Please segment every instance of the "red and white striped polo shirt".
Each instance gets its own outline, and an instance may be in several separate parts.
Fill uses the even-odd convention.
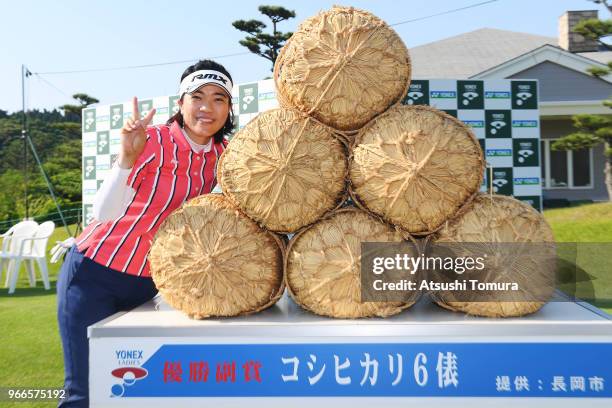
[[[167,216],[186,201],[196,196],[209,193],[216,186],[216,164],[227,143],[227,139],[220,143],[213,143],[210,151],[197,153],[193,151],[176,121],[169,125],[162,125],[148,128],[145,149],[133,167],[127,182],[136,192],[132,200],[120,216],[114,220],[105,222],[93,221],[77,239],[78,249],[95,262],[117,271],[144,277],[150,277],[147,255],[156,231]]]

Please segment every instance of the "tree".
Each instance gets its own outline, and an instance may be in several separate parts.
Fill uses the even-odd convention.
[[[78,93],[71,96],[78,101],[79,105],[65,104],[60,107],[64,112],[66,117],[70,119],[78,118],[79,123],[81,119],[81,110],[91,104],[98,103],[99,100],[84,93]]]
[[[56,195],[68,203],[81,201],[82,185],[81,175],[82,153],[82,141],[79,139],[71,139],[56,147],[53,152],[46,161],[43,166],[54,188]]]
[[[612,20],[589,19],[581,21],[577,24],[573,31],[591,40],[595,40],[603,47],[607,50],[612,50],[612,45],[605,40],[612,35]],[[594,67],[588,70],[590,73],[597,77],[604,76],[612,72],[612,61],[608,65],[608,69],[598,67]],[[608,4],[608,0],[588,0],[597,4],[603,4],[612,14],[612,3]]]
[[[584,114],[573,116],[573,123],[577,131],[564,137],[553,143],[552,148],[555,150],[579,150],[591,148],[601,143],[605,144],[606,167],[605,168],[606,183],[610,199],[612,199],[612,115],[595,115]],[[611,107],[612,99],[605,102]]]
[[[79,206],[81,201],[81,135],[80,108],[98,100],[85,94],[76,94],[75,98],[81,106],[77,109],[70,112],[65,110],[63,115],[59,110],[32,110],[27,112],[28,126],[28,133],[50,181],[60,206],[64,209]],[[22,218],[25,211],[24,197],[25,193],[23,159],[23,142],[21,138],[22,112],[9,113],[0,109],[0,233],[11,224],[1,222]],[[57,211],[39,167],[33,162],[32,151],[28,150],[27,183],[29,212],[31,216],[44,217]]]
[[[588,0],[596,4],[602,4],[608,9],[611,14],[612,12],[612,4],[608,4],[608,0]]]
[[[277,30],[277,24],[296,16],[295,11],[286,9],[280,6],[269,6],[263,5],[258,8],[259,11],[270,19],[273,25],[272,34],[264,33],[262,30],[268,26],[259,20],[237,20],[232,23],[233,27],[249,34],[245,39],[238,41],[241,45],[249,49],[250,52],[263,57],[271,61],[273,70],[276,59],[280,50],[286,41],[290,38],[293,33],[289,32],[284,33]]]
[[[612,115],[597,115],[583,114],[573,116],[574,127],[578,130],[560,139],[551,145],[553,150],[578,150],[591,148],[603,142],[605,147],[604,153],[606,158],[604,173],[609,200],[612,201]],[[574,30],[585,37],[596,40],[607,49],[612,49],[609,45],[604,42],[603,38],[612,35],[612,20],[589,19],[578,24]],[[612,73],[612,60],[606,68],[598,67],[593,67],[588,70],[595,77],[605,76]],[[595,3],[604,5],[612,14],[612,4],[608,4],[608,0],[589,0]],[[602,103],[612,109],[612,99],[608,99]]]

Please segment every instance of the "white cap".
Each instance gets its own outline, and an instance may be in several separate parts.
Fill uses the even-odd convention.
[[[213,84],[223,89],[231,99],[232,89],[233,84],[229,77],[219,71],[213,70],[200,70],[192,73],[185,77],[181,82],[179,90],[179,98],[182,98],[185,93],[191,94],[206,84]]]

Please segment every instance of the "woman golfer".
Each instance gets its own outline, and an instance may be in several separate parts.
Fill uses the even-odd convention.
[[[181,78],[178,104],[181,110],[164,125],[148,127],[155,113],[150,111],[141,119],[137,99],[133,99],[133,114],[122,129],[120,152],[112,169],[96,196],[94,207],[94,221],[84,230],[68,253],[61,269],[57,286],[58,298],[58,319],[64,354],[66,398],[59,403],[61,407],[85,407],[89,406],[87,327],[119,311],[131,309],[151,299],[157,292],[150,275],[147,257],[156,230],[169,214],[190,198],[211,192],[216,183],[216,164],[227,143],[225,137],[233,128],[231,106],[232,78],[224,67],[210,60],[203,60],[187,68]]]

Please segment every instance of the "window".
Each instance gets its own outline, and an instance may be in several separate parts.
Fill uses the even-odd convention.
[[[572,156],[573,168],[572,167],[573,175],[573,185],[576,187],[587,187],[591,185],[591,174],[590,170],[591,166],[590,155],[590,149],[581,149],[583,150],[575,151],[571,152]]]
[[[593,153],[592,149],[584,149],[576,151],[552,151],[551,146],[555,139],[543,139],[541,142],[541,161],[542,187],[546,189],[565,188],[575,189],[586,188],[593,188]]]
[[[550,187],[568,187],[568,155],[566,151],[556,151],[550,150],[550,162],[549,166],[550,170],[550,177],[548,181]]]

